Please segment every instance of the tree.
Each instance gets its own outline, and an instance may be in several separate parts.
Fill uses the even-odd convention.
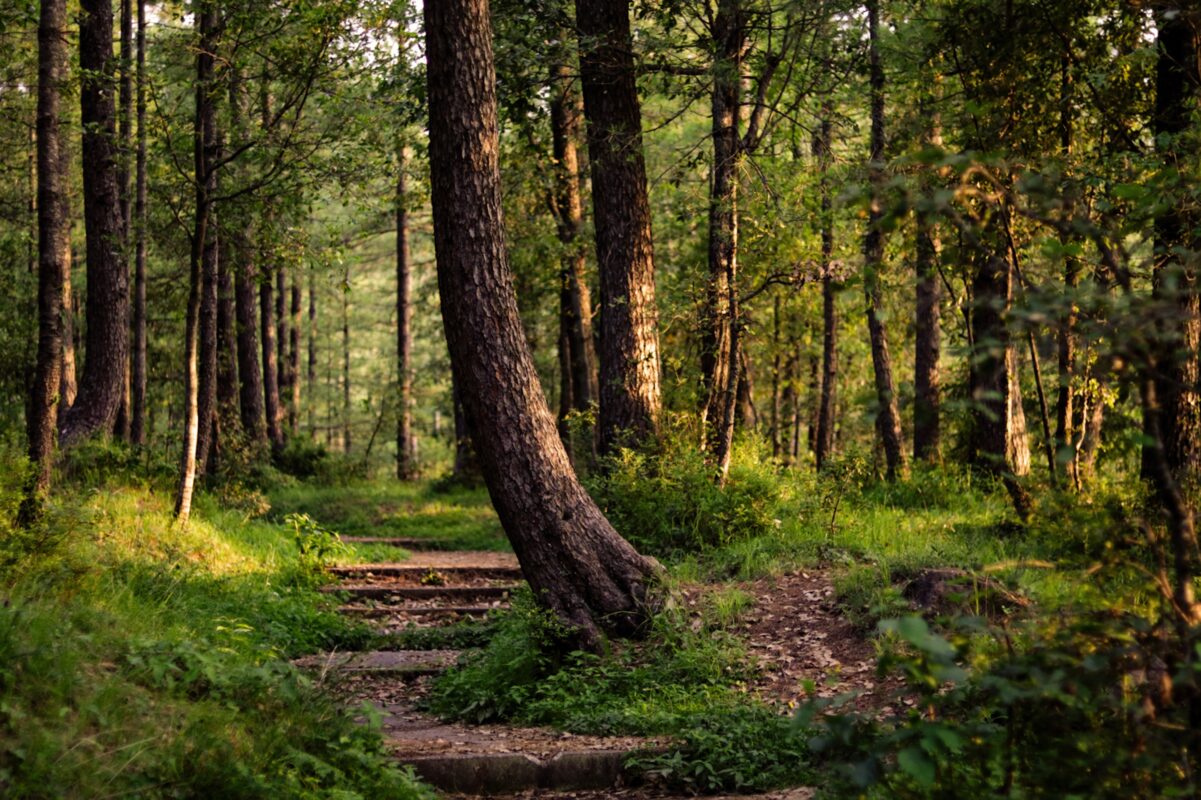
[[[34,471],[20,514],[22,522],[30,523],[39,515],[50,486],[62,369],[62,306],[64,277],[70,258],[66,168],[60,132],[61,87],[67,75],[66,28],[66,0],[41,0],[38,30],[38,89],[36,133],[38,253],[38,349],[27,422],[29,455]]]
[[[656,432],[660,405],[660,377],[652,236],[641,131],[641,114],[635,78],[628,0],[578,0],[575,6],[580,43],[580,64],[591,171],[601,305],[598,444],[601,453],[609,453],[628,436],[635,442]]]
[[[928,212],[919,209],[915,223],[915,269],[916,275],[914,365],[913,453],[914,461],[936,462],[939,457],[941,427],[940,422],[941,394],[940,360],[941,350],[941,297],[939,269],[940,245],[936,228]],[[936,121],[931,128],[929,142],[932,146],[942,147],[941,135]]]
[[[133,445],[144,445],[146,440],[147,376],[146,284],[147,233],[146,228],[147,175],[146,170],[147,133],[146,128],[145,13],[145,0],[137,0],[136,67],[136,120],[137,130],[133,224],[135,269],[132,314],[132,328],[130,382],[131,405],[130,440]]]
[[[598,648],[602,632],[635,633],[647,618],[649,585],[655,574],[655,563],[640,555],[616,533],[576,478],[543,396],[523,333],[505,248],[501,213],[497,118],[490,20],[486,0],[451,0],[424,4],[428,74],[431,180],[438,278],[444,324],[454,375],[460,386],[487,486],[502,523],[537,599],[577,629],[582,644]]]
[[[864,290],[877,402],[876,426],[885,452],[887,478],[894,481],[905,469],[903,445],[891,359],[884,322],[881,317],[882,293],[879,281],[883,263],[883,232],[881,225],[884,213],[881,195],[884,176],[884,75],[878,40],[878,1],[870,0],[867,4],[868,19],[871,122],[869,176],[871,196],[867,227],[864,242]]]
[[[823,105],[818,132],[814,137],[813,150],[820,174],[820,270],[822,293],[822,358],[817,408],[817,420],[813,444],[816,468],[820,473],[833,452],[838,373],[838,322],[837,295],[839,284],[832,272],[833,234],[832,208],[828,174],[829,170],[832,129],[830,120],[831,110],[828,102]]]
[[[69,445],[112,426],[123,398],[128,341],[129,293],[128,272],[121,254],[124,238],[120,196],[113,88],[116,64],[112,48],[113,12],[111,0],[82,0],[80,21],[81,117],[83,128],[82,158],[83,164],[84,214],[87,249],[86,355],[76,400],[63,419],[60,434],[63,445]]]
[[[412,388],[413,378],[412,355],[412,279],[409,248],[406,178],[407,159],[405,149],[402,145],[397,148],[395,214],[396,219],[397,337],[398,401],[397,418],[397,476],[399,480],[410,480],[416,476],[416,466],[413,449],[412,416]]]
[[[215,310],[216,275],[215,247],[210,233],[212,196],[215,190],[215,171],[211,168],[214,140],[213,74],[219,21],[215,0],[201,0],[196,9],[195,20],[197,35],[193,144],[195,202],[189,266],[189,290],[185,326],[184,441],[175,507],[176,520],[185,525],[189,519],[196,476],[203,457],[201,453],[202,394],[208,387],[202,386],[202,342],[206,293],[213,291],[212,325],[215,329]],[[215,330],[212,352],[215,357]],[[212,368],[215,377],[215,362]]]

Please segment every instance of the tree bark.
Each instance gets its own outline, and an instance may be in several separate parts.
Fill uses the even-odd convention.
[[[352,449],[352,403],[351,399],[350,342],[349,304],[350,286],[350,268],[348,262],[344,269],[342,299],[342,327],[341,331],[342,347],[342,364],[343,422],[342,429],[343,433],[342,448],[344,453],[350,453]]]
[[[572,410],[586,412],[597,399],[596,356],[591,323],[592,311],[591,300],[585,274],[586,256],[583,234],[584,225],[578,144],[582,137],[582,114],[581,99],[575,88],[573,72],[565,51],[560,61],[552,67],[550,104],[553,154],[555,167],[555,213],[558,237],[562,248],[560,276],[560,363],[564,369],[560,395],[568,400],[560,409],[560,423]],[[568,33],[563,32],[563,41],[567,41]]]
[[[76,401],[65,416],[60,434],[63,445],[71,445],[99,431],[110,430],[122,400],[129,335],[129,277],[121,253],[124,230],[121,212],[113,89],[116,65],[112,49],[113,12],[111,0],[82,0],[80,21],[81,119],[83,130],[82,150],[85,228],[87,245],[86,359]]]
[[[199,323],[198,435],[196,457],[197,476],[205,476],[215,436],[217,411],[219,347],[218,325],[219,321],[218,304],[219,265],[220,253],[218,243],[216,209],[211,199],[216,193],[215,175],[208,165],[213,163],[215,115],[210,99],[204,101],[211,107],[204,112],[209,116],[204,175],[208,176],[208,186],[206,194],[207,218],[204,228],[201,271],[201,301]]]
[[[891,481],[903,474],[905,466],[901,429],[891,359],[884,322],[881,317],[882,295],[879,278],[883,265],[883,233],[881,226],[883,211],[881,194],[884,177],[884,75],[878,44],[878,0],[868,0],[867,5],[870,48],[869,54],[871,97],[871,121],[869,177],[872,187],[867,231],[864,242],[864,284],[867,318],[878,407],[876,425],[885,454],[887,479]]]
[[[269,272],[260,278],[259,290],[264,402],[267,435],[273,449],[277,450],[282,449],[284,442],[280,404],[279,373],[277,357],[272,280]],[[264,264],[260,268],[269,269],[268,265]]]
[[[1078,322],[1075,294],[1078,285],[1081,266],[1079,259],[1065,254],[1063,275],[1068,304],[1060,319],[1057,334],[1057,358],[1058,382],[1055,406],[1055,422],[1054,449],[1057,461],[1062,459],[1065,452],[1070,455],[1066,465],[1070,477],[1079,485],[1078,449],[1073,443],[1075,436],[1073,430],[1075,379],[1077,355],[1076,330]],[[1060,124],[1060,152],[1067,168],[1071,154],[1073,133],[1071,67],[1070,54],[1065,54],[1061,62]],[[1060,243],[1065,246],[1070,242],[1066,233],[1060,235]],[[1065,211],[1065,216],[1072,212],[1069,206]]]
[[[941,288],[939,272],[940,245],[937,230],[928,214],[919,212],[916,219],[915,256],[916,289],[915,298],[915,348],[914,371],[913,460],[935,463],[940,459],[941,419]],[[942,146],[941,126],[935,113],[929,134],[929,144],[938,148]]]
[[[398,385],[397,435],[397,479],[407,481],[416,477],[416,466],[413,450],[412,411],[413,407],[412,386],[413,380],[411,319],[412,315],[412,282],[408,230],[406,169],[408,160],[406,150],[402,144],[397,150],[396,207],[395,211],[397,232],[396,254],[397,297],[396,301],[397,323],[397,363]]]
[[[308,284],[308,317],[307,340],[307,388],[310,395],[308,406],[308,420],[310,431],[315,427],[315,392],[317,377],[317,312],[315,271],[310,270]]]
[[[291,387],[290,362],[288,348],[290,339],[289,328],[288,287],[288,271],[282,261],[277,261],[273,274],[276,283],[274,292],[276,332],[276,361],[278,374],[281,426],[285,431],[289,428]]]
[[[302,300],[302,292],[299,275],[293,274],[290,289],[290,319],[288,361],[290,399],[288,412],[289,434],[293,436],[298,435],[301,404],[300,358],[300,348]]]
[[[133,233],[135,240],[135,258],[133,308],[131,369],[130,373],[131,409],[130,442],[137,447],[146,443],[147,386],[148,367],[147,352],[146,261],[147,249],[146,221],[147,217],[146,128],[145,20],[145,0],[137,0],[136,69],[136,113],[137,127]]]
[[[600,285],[601,314],[598,445],[602,454],[611,452],[624,441],[637,442],[656,433],[660,402],[660,378],[651,222],[642,145],[640,106],[636,86],[628,0],[579,0],[576,5],[582,79],[590,163]]]
[[[224,231],[219,231],[214,217],[213,228],[217,258],[217,406],[222,432],[231,432],[240,426],[239,404],[240,400],[235,300],[229,244]]]
[[[69,243],[70,236],[68,232],[68,246],[64,268],[62,303],[62,372],[60,390],[60,401],[58,409],[58,428],[61,432],[62,423],[67,412],[74,403],[78,392],[76,373],[76,339],[77,335],[75,316],[78,304],[72,289],[71,271],[74,260],[74,253]]]
[[[1021,476],[1029,474],[1030,455],[1017,375],[1015,350],[1006,322],[1012,299],[1012,265],[1002,254],[985,252],[978,255],[972,286],[974,301],[971,317],[973,349],[970,376],[972,404],[972,451],[975,465],[994,474]]]
[[[38,260],[38,345],[27,427],[30,460],[34,470],[18,516],[22,525],[30,524],[40,516],[50,487],[62,372],[62,311],[64,278],[70,262],[67,165],[60,133],[61,88],[67,77],[66,0],[41,0],[38,30],[38,87],[36,129]]]
[[[616,533],[576,478],[543,395],[523,333],[504,244],[498,160],[498,135],[490,24],[486,0],[449,0],[425,4],[430,122],[431,193],[434,213],[435,245],[442,310],[453,369],[461,388],[490,495],[536,599],[577,630],[582,645],[599,649],[603,631],[626,635],[638,631],[648,619],[648,588],[656,571],[654,562],[642,556]]]
[[[819,190],[821,239],[819,268],[821,277],[823,318],[821,377],[817,405],[817,425],[812,445],[817,472],[822,470],[833,453],[835,420],[837,405],[838,357],[838,324],[837,295],[839,284],[832,273],[833,231],[832,204],[828,177],[830,160],[831,135],[830,110],[828,103],[823,105],[819,133],[814,137],[813,150],[821,174]]]
[[[118,169],[123,234],[120,255],[122,266],[128,280],[132,219],[132,207],[130,187],[130,172],[132,149],[133,89],[133,25],[132,0],[121,0],[119,17],[120,35],[118,129],[119,152]],[[122,389],[122,397],[114,427],[115,436],[124,441],[131,441],[132,413],[130,349],[127,344],[124,382]]]
[[[174,513],[180,525],[188,523],[198,466],[201,423],[202,377],[201,356],[202,314],[208,269],[216,267],[208,251],[211,202],[215,175],[210,169],[211,149],[213,145],[214,113],[211,94],[218,20],[215,0],[201,0],[194,15],[197,34],[195,102],[193,140],[195,205],[190,257],[189,290],[185,327],[184,439],[179,482]]]
[[[1181,196],[1187,189],[1178,186],[1175,197],[1155,221],[1156,256],[1155,273],[1155,294],[1174,309],[1164,314],[1164,333],[1167,357],[1161,359],[1155,387],[1159,410],[1158,427],[1162,435],[1164,454],[1168,467],[1178,480],[1192,481],[1201,469],[1201,307],[1197,263],[1201,247],[1201,237],[1194,232],[1199,217]],[[1155,106],[1153,124],[1157,145],[1166,167],[1180,169],[1185,175],[1198,156],[1183,140],[1201,84],[1198,31],[1184,9],[1176,9],[1174,14],[1157,14],[1158,52]]]

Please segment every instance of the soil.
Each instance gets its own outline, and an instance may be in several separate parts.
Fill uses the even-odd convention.
[[[739,588],[755,596],[754,606],[729,630],[745,640],[748,651],[757,659],[760,669],[749,688],[768,702],[789,708],[814,697],[832,698],[853,692],[852,708],[885,710],[902,684],[895,677],[881,682],[876,673],[876,650],[874,645],[842,615],[836,604],[834,587],[829,573],[821,569],[810,569],[739,584]]]

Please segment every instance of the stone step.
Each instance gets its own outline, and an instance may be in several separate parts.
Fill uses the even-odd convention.
[[[346,593],[353,597],[379,600],[399,603],[408,599],[425,600],[432,598],[444,598],[448,600],[461,600],[493,598],[506,598],[520,586],[516,584],[470,586],[457,585],[443,586],[418,586],[410,584],[399,584],[377,583],[375,584],[342,584],[322,587],[320,591],[328,593]]]
[[[633,752],[662,746],[661,742],[634,737],[606,737],[576,736],[546,729],[491,725],[475,726],[443,722],[403,705],[379,706],[385,737],[396,760],[412,767],[423,780],[444,792],[492,796],[497,793],[510,793],[537,790],[578,790],[603,789],[620,784],[626,774],[625,763]]]
[[[315,654],[296,659],[291,663],[300,668],[323,673],[360,674],[413,677],[440,673],[455,663],[459,655],[458,650],[396,650],[390,651],[336,652]]]
[[[327,572],[338,577],[371,577],[404,578],[414,582],[420,582],[432,575],[437,579],[518,579],[523,575],[517,566],[434,566],[402,562],[400,563],[363,564],[328,567]]]
[[[371,618],[393,616],[397,615],[438,617],[443,616],[467,616],[476,617],[483,616],[494,610],[507,607],[507,604],[488,606],[469,605],[447,606],[366,606],[344,605],[339,607],[338,611],[344,614]]]

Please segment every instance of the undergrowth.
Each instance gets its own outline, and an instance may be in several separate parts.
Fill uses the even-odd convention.
[[[255,508],[227,509],[203,495],[187,530],[172,525],[168,495],[158,490],[153,467],[130,485],[105,477],[112,463],[128,464],[133,458],[107,449],[78,457],[69,484],[62,485],[39,528],[19,532],[9,527],[18,485],[0,480],[0,524],[7,534],[0,543],[0,792],[13,798],[127,796],[253,798],[421,798],[429,795],[387,757],[378,726],[361,726],[289,664],[289,657],[318,650],[354,647],[370,640],[371,632],[336,615],[331,600],[318,593],[312,567],[302,561],[292,530],[257,518]]]

